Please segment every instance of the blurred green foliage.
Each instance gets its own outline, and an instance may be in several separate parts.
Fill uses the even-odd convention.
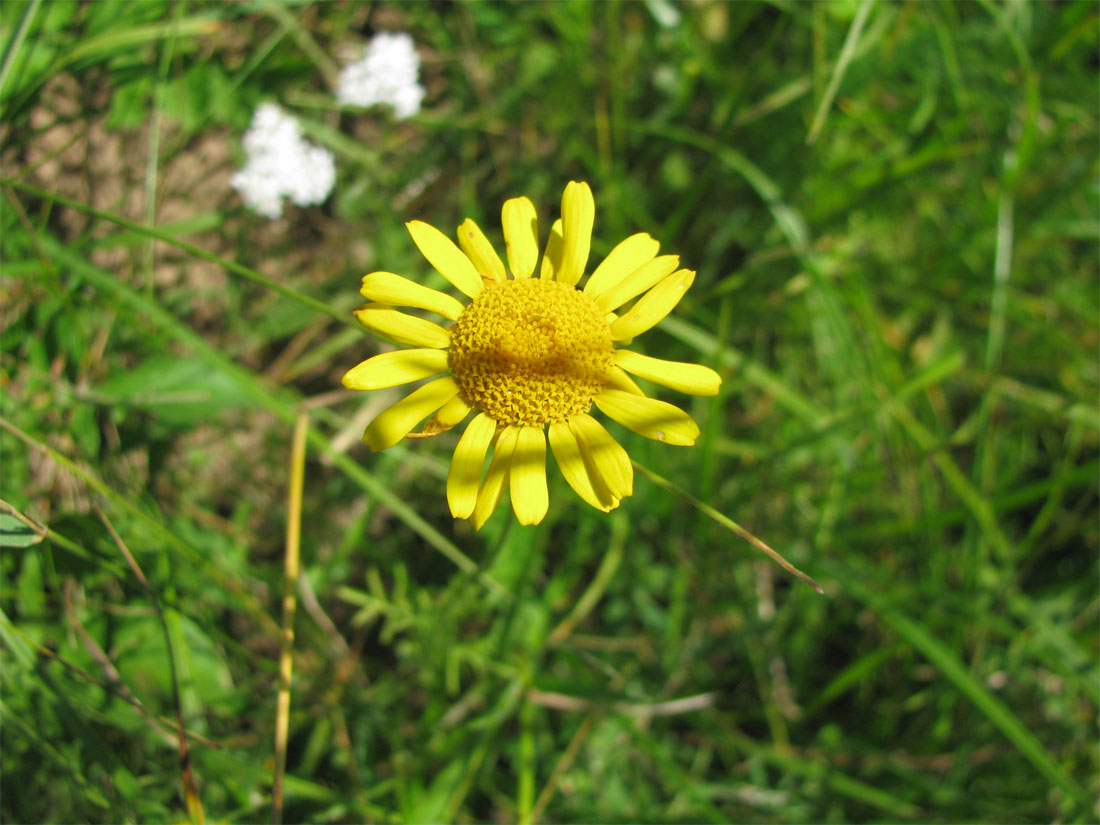
[[[269,818],[290,431],[297,404],[312,399],[285,815],[287,821],[926,822],[1097,820],[1098,598],[1098,6],[1091,2],[586,3],[8,2],[0,4],[2,343],[0,350],[2,746],[5,821],[120,822],[186,820],[175,729],[177,694],[201,804],[212,822]],[[551,513],[539,528],[517,528],[503,506],[480,535],[449,518],[442,490],[453,434],[369,455],[357,436],[386,398],[333,393],[344,371],[380,347],[348,322],[362,273],[381,268],[433,282],[402,224],[415,216],[448,230],[471,215],[498,241],[497,212],[505,197],[530,195],[546,228],[568,179],[589,180],[597,201],[594,260],[632,231],[648,231],[700,273],[684,303],[638,347],[660,357],[709,363],[725,375],[721,396],[684,402],[704,429],[696,449],[676,449],[618,432],[634,457],[751,529],[826,586],[825,598],[796,583],[710,519],[643,479],[610,516],[582,506],[551,467]],[[338,184],[328,203],[269,222],[246,212],[228,183],[256,105],[282,103],[337,157]],[[428,97],[420,115],[398,122],[386,108],[340,110],[332,95],[333,71],[381,30],[409,31],[418,45]],[[121,540],[149,581],[143,588],[118,544]]]

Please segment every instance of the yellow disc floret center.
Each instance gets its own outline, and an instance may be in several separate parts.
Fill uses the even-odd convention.
[[[490,285],[466,307],[451,330],[449,363],[463,400],[504,425],[539,426],[588,410],[593,398],[603,389],[605,373],[612,362],[613,347],[609,327],[593,300],[572,286],[552,280],[522,279]]]

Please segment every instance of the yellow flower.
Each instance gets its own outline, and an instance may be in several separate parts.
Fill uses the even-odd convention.
[[[564,478],[582,499],[605,513],[632,493],[633,471],[627,453],[589,412],[593,403],[607,416],[641,435],[675,445],[692,445],[700,430],[692,418],[675,406],[646,396],[626,373],[693,395],[715,395],[722,380],[707,366],[656,359],[619,347],[658,323],[675,307],[694,279],[695,271],[680,269],[678,255],[657,256],[659,244],[645,232],[620,242],[578,289],[588,259],[594,215],[594,199],[587,183],[569,182],[562,197],[561,218],[554,223],[538,270],[537,216],[532,202],[524,197],[507,200],[501,213],[508,268],[472,219],[457,227],[460,248],[436,228],[417,220],[406,224],[414,242],[434,268],[470,300],[466,303],[387,271],[365,275],[360,292],[372,302],[354,314],[365,327],[390,339],[418,348],[383,353],[358,364],[342,378],[345,388],[375,390],[435,377],[374,418],[363,439],[376,452],[407,438],[435,434],[451,428],[476,411],[456,446],[447,481],[447,499],[454,518],[468,518],[480,530],[508,489],[518,521],[537,525],[547,512],[546,437]],[[455,323],[447,327],[394,310],[394,305],[429,310]],[[420,434],[411,431],[428,416],[433,416]],[[483,479],[484,462],[491,448],[492,458]]]

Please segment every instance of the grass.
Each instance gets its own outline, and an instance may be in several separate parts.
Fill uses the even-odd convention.
[[[760,822],[1089,822],[1097,820],[1098,613],[1098,239],[1095,3],[599,3],[459,4],[31,2],[0,3],[0,254],[3,266],[0,425],[0,726],[6,822],[264,821],[279,798],[283,821]],[[649,231],[699,275],[678,310],[638,344],[651,355],[710,364],[725,378],[718,398],[682,400],[704,431],[696,448],[672,448],[613,429],[639,464],[634,496],[608,516],[584,507],[551,468],[551,511],[539,527],[519,527],[503,507],[479,534],[449,517],[442,491],[454,435],[371,454],[358,442],[363,426],[393,395],[338,392],[341,373],[381,346],[352,323],[360,275],[381,268],[436,284],[401,224],[416,217],[448,230],[470,215],[497,241],[500,202],[527,193],[548,220],[568,179],[590,182],[597,202],[594,260],[631,231]],[[229,184],[254,107],[279,101],[337,158],[338,183],[327,203],[268,221],[245,211]],[[427,104],[413,119],[336,106],[330,82],[348,52],[378,30],[409,31],[420,49]],[[730,522],[753,532],[824,587],[822,597],[729,531]]]

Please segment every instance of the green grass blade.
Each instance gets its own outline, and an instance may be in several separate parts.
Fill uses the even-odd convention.
[[[808,146],[814,144],[821,131],[849,64],[856,52],[862,32],[873,6],[873,0],[862,0],[857,10],[846,37],[829,82],[817,109],[806,142]]]
[[[122,303],[159,326],[175,338],[193,349],[198,356],[237,381],[243,393],[275,414],[289,426],[295,421],[297,399],[286,390],[269,389],[251,372],[233,362],[160,306],[103,270],[90,264],[50,236],[42,235],[41,240],[43,247],[53,260],[116,298]],[[486,574],[452,542],[446,538],[389,489],[385,483],[375,478],[347,455],[334,449],[329,439],[312,426],[307,433],[310,444],[330,457],[336,466],[367,493],[387,507],[428,543],[466,573],[477,575],[486,586],[498,592],[503,592],[502,586]],[[276,627],[274,620],[268,616],[266,621]]]
[[[996,726],[1048,781],[1060,788],[1079,805],[1089,806],[1092,801],[1090,796],[1058,763],[1038,739],[1009,707],[977,681],[954,653],[919,623],[911,619],[892,606],[887,599],[860,583],[853,572],[838,575],[847,591],[873,609],[905,639],[934,665]]]
[[[257,283],[282,295],[296,301],[314,311],[333,318],[351,327],[358,327],[348,313],[336,309],[237,262],[218,256],[199,247],[177,238],[170,233],[157,228],[143,225],[116,214],[100,210],[66,196],[24,183],[16,179],[6,178],[0,182],[39,198],[66,206],[115,224],[141,236],[165,242],[201,259],[221,266],[229,273]]]
[[[0,60],[0,101],[4,100],[7,80],[10,71],[34,20],[42,0],[32,0],[25,8],[16,31],[6,45],[3,56]]]

